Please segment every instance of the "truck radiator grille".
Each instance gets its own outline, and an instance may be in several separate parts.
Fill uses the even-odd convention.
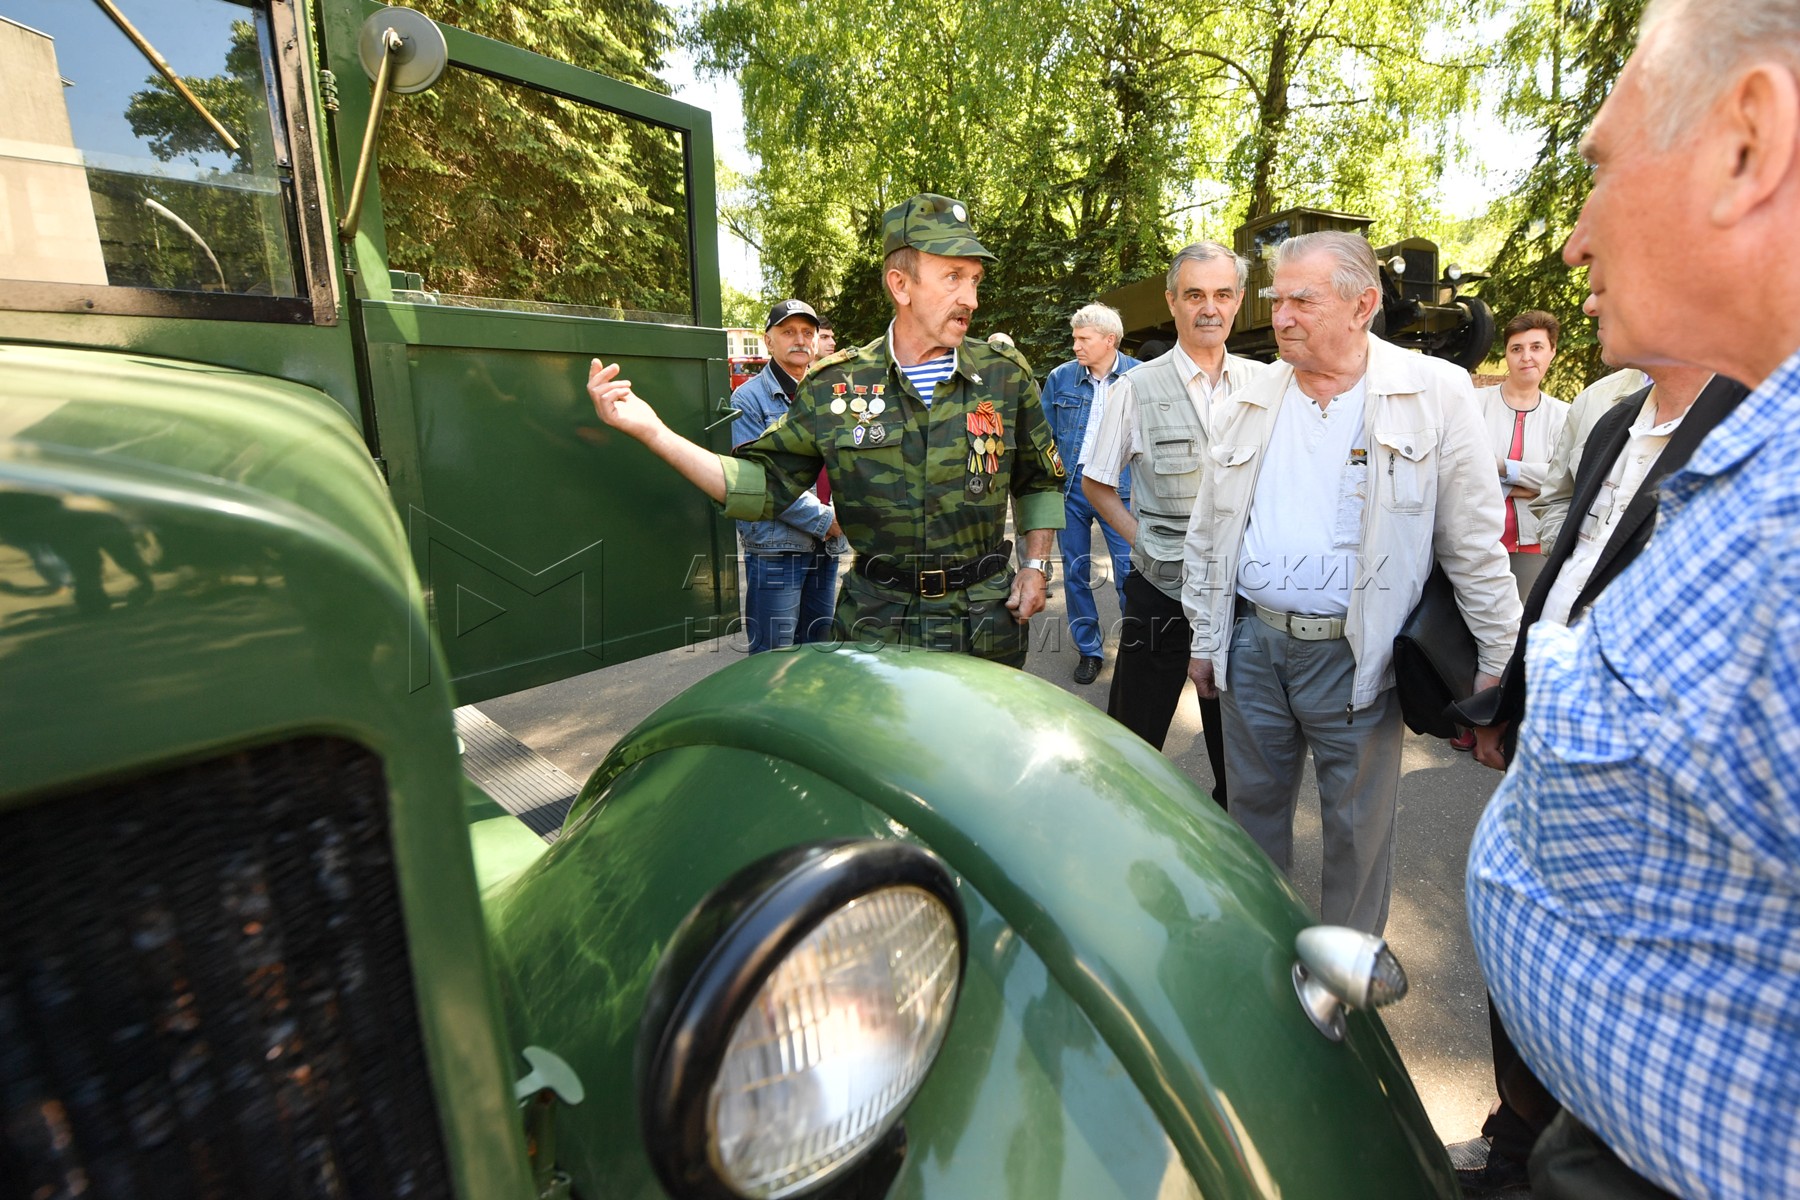
[[[307,737],[0,813],[0,1200],[420,1197],[449,1196],[449,1178],[416,1012],[389,829],[387,792],[378,758],[348,741]]]

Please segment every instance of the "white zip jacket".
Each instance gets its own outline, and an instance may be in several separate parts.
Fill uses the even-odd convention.
[[[1370,335],[1364,424],[1369,454],[1369,495],[1364,504],[1361,547],[1344,629],[1357,663],[1352,706],[1365,709],[1393,684],[1392,641],[1420,598],[1435,555],[1454,585],[1460,611],[1477,643],[1480,671],[1499,676],[1513,648],[1523,609],[1502,543],[1504,501],[1470,376],[1447,362],[1401,349]],[[1228,656],[1240,553],[1264,452],[1295,371],[1279,362],[1215,409],[1210,457],[1187,531],[1182,602],[1193,631],[1192,656],[1211,658],[1218,686],[1229,687]]]

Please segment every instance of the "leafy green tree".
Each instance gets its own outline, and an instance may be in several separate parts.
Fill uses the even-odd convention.
[[[984,241],[1001,257],[976,322],[985,329],[1007,328],[1033,356],[1066,353],[1066,310],[1129,276],[1158,269],[1169,249],[1167,227],[1196,139],[1179,121],[1180,97],[1194,81],[1191,66],[1164,46],[1161,31],[1179,7],[1170,0],[1021,5],[1001,0],[964,0],[940,7],[878,7],[861,0],[830,0],[799,11],[723,0],[700,11],[692,39],[701,65],[738,76],[743,90],[748,140],[762,163],[740,198],[738,226],[760,250],[774,291],[812,296],[829,305],[841,329],[855,339],[878,335],[888,316],[880,279],[880,213],[918,190],[952,194],[971,204]]]
[[[671,90],[659,76],[674,33],[673,15],[659,0],[420,0],[410,5],[432,19],[663,94]]]
[[[1501,50],[1508,67],[1502,112],[1519,127],[1537,131],[1540,148],[1518,187],[1494,213],[1505,232],[1482,292],[1501,322],[1520,311],[1537,307],[1556,313],[1564,328],[1558,356],[1544,387],[1565,399],[1609,370],[1602,361],[1592,322],[1580,310],[1587,293],[1585,273],[1563,264],[1560,250],[1576,222],[1590,186],[1589,171],[1577,148],[1631,52],[1644,0],[1529,0],[1508,31]]]
[[[257,32],[249,20],[234,20],[222,73],[183,81],[239,143],[232,153],[196,109],[158,74],[147,75],[144,88],[132,95],[123,114],[131,130],[160,162],[186,161],[198,170],[196,180],[118,172],[99,164],[88,171],[112,283],[156,288],[292,294],[294,282],[277,182],[281,170],[275,152]],[[206,183],[208,170],[227,176],[252,176],[264,184],[264,188],[222,187]],[[148,207],[150,200],[194,228],[211,252],[211,258],[161,212]],[[221,157],[229,168],[217,172]]]
[[[1235,217],[1293,203],[1348,207],[1376,215],[1380,233],[1416,233],[1428,218],[1447,141],[1413,136],[1470,103],[1477,59],[1455,61],[1419,48],[1453,41],[1470,16],[1459,0],[962,0],[924,7],[827,0],[790,10],[740,0],[705,0],[687,33],[702,67],[737,77],[744,97],[747,139],[762,165],[728,206],[728,220],[759,248],[773,289],[818,296],[856,338],[878,335],[888,316],[880,281],[879,214],[916,190],[952,194],[971,204],[983,240],[997,255],[976,327],[1007,330],[1040,366],[1067,357],[1067,312],[1114,286],[1161,272],[1173,248],[1197,233],[1229,239]]]
[[[1457,56],[1429,51],[1433,43],[1449,43],[1468,24],[1468,5],[1449,0],[1233,0],[1192,11],[1193,53],[1209,64],[1209,108],[1229,137],[1224,179],[1242,199],[1241,211],[1248,220],[1298,203],[1343,208],[1373,216],[1396,234],[1434,216],[1431,180],[1442,168],[1447,146],[1439,130],[1470,104],[1485,54]]]
[[[721,281],[723,320],[724,327],[759,329],[767,316],[772,303],[742,291],[726,281]]]
[[[655,314],[692,320],[693,310],[683,148],[678,137],[662,129],[543,92],[453,68],[433,89],[392,107],[383,129],[380,160],[383,208],[391,265],[421,273],[428,288],[445,293],[584,305],[624,314]],[[655,0],[536,0],[424,0],[416,6],[433,18],[662,93],[669,89],[657,75],[673,31],[668,11]]]
[[[251,173],[274,165],[258,38],[251,22],[239,19],[231,24],[232,37],[222,74],[183,80],[185,84],[240,144],[231,164],[234,172]],[[124,115],[134,134],[145,141],[157,159],[167,162],[182,158],[199,167],[208,156],[228,152],[216,133],[160,75],[151,74],[144,90],[132,95]]]
[[[621,315],[647,313],[688,321],[694,316],[683,147],[675,134],[553,95],[452,68],[434,89],[390,106],[378,160],[390,261],[397,268],[420,272],[430,289],[444,293],[596,306]],[[664,93],[669,88],[658,76],[672,33],[671,17],[658,0],[534,0],[422,0],[418,8],[439,20]],[[230,170],[273,179],[277,174],[256,35],[250,22],[238,21],[223,74],[185,81],[242,143]],[[233,194],[212,188],[224,197],[184,195],[169,204],[203,230],[221,259],[232,290],[256,290],[271,271],[236,243],[274,238],[257,253],[282,255],[279,209],[262,221],[211,213]],[[222,149],[215,134],[162,79],[154,77],[127,110],[133,128],[166,162],[185,157],[197,164]],[[101,187],[102,208],[133,243],[152,247],[136,257],[149,286],[186,286],[188,278],[207,284],[211,273],[179,235],[160,229],[132,195],[113,197]]]

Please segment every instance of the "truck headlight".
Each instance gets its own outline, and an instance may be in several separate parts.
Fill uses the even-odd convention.
[[[640,1104],[647,1150],[665,1187],[675,1197],[779,1198],[803,1194],[851,1169],[895,1125],[935,1058],[950,1024],[965,960],[965,919],[948,870],[934,854],[904,843],[861,841],[800,846],[757,863],[716,889],[684,920],[657,969],[640,1032]]]

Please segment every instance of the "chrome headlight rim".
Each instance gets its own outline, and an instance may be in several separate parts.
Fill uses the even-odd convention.
[[[949,1005],[952,1024],[968,953],[967,920],[950,871],[934,853],[909,843],[868,839],[837,839],[795,846],[766,857],[740,871],[703,898],[672,937],[651,981],[638,1041],[638,1102],[646,1152],[664,1188],[684,1200],[742,1200],[714,1164],[709,1116],[710,1098],[736,1027],[780,964],[829,917],[859,898],[891,888],[915,887],[939,901],[950,914],[957,940],[958,985]],[[838,1180],[893,1139],[887,1135],[813,1182],[808,1192]]]

